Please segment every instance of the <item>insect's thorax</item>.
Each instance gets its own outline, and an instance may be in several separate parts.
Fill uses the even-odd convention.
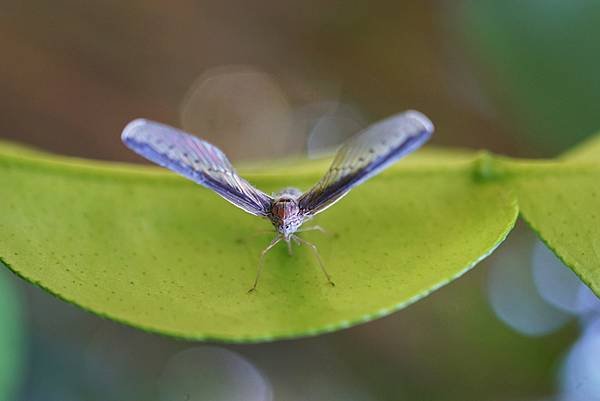
[[[282,234],[286,240],[301,226],[304,221],[304,217],[298,205],[298,201],[297,200],[301,193],[299,190],[292,188],[288,188],[274,195],[275,198],[271,206],[269,217],[278,232]]]

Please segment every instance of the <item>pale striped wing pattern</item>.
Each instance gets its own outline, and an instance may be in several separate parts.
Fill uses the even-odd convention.
[[[129,148],[147,159],[172,170],[214,191],[233,204],[252,214],[260,216],[266,216],[270,207],[272,198],[268,195],[258,190],[239,176],[223,152],[213,145],[172,127],[144,119],[138,119],[129,123],[125,128],[122,134],[122,140]]]
[[[407,111],[388,118],[369,127],[344,143],[338,151],[329,169],[321,180],[312,188],[299,198],[299,208],[307,215],[314,215],[326,209],[346,194],[355,186],[363,182],[418,148],[429,139],[434,129],[432,122],[424,115],[416,111]]]

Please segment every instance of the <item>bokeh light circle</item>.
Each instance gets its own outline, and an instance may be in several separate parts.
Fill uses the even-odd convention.
[[[187,349],[176,354],[170,358],[165,367],[159,382],[159,392],[161,401],[259,401],[269,401],[273,399],[271,385],[254,366],[244,358],[238,354],[223,348],[214,346],[203,346]]]
[[[498,318],[519,333],[529,336],[539,336],[551,333],[559,329],[571,319],[571,315],[547,303],[540,295],[534,282],[531,259],[532,248],[534,243],[533,235],[528,232],[514,232],[491,259],[491,267],[488,278],[488,295],[491,306]]]
[[[273,76],[250,66],[237,66],[233,65],[209,69],[199,76],[191,86],[180,107],[181,122],[183,129],[220,146],[231,159],[241,158],[246,159],[251,158],[281,156],[289,150],[290,137],[293,133],[293,113],[286,96]]]

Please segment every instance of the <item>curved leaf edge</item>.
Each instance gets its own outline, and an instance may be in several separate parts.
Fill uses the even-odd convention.
[[[583,283],[590,288],[593,293],[600,297],[600,291],[596,290],[594,284],[582,273],[577,270],[571,262],[567,259],[566,255],[562,254],[558,247],[554,245],[551,241],[544,237],[541,229],[539,229],[533,221],[528,218],[526,212],[521,211],[520,214],[521,219],[525,222],[527,226],[531,229],[547,248],[551,250],[554,255],[577,276],[581,281]]]
[[[79,303],[59,293],[37,281],[29,278],[13,267],[0,255],[0,263],[18,277],[34,285],[61,300],[104,319],[120,323],[132,328],[141,330],[148,333],[160,335],[180,340],[238,344],[258,343],[305,338],[329,333],[359,325],[391,314],[405,308],[422,299],[439,289],[461,277],[490,255],[503,243],[515,226],[519,216],[518,206],[515,198],[513,198],[512,207],[513,215],[510,221],[494,243],[481,255],[453,276],[439,283],[423,292],[407,300],[387,308],[381,309],[374,313],[364,315],[354,320],[344,320],[329,324],[308,329],[301,332],[279,333],[275,335],[255,336],[241,336],[237,337],[229,336],[225,338],[221,335],[191,335],[182,332],[172,331],[141,324],[100,312]]]

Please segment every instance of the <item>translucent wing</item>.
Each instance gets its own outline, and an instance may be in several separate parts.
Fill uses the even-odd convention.
[[[434,130],[433,125],[427,117],[417,111],[409,111],[390,117],[369,127],[346,142],[337,152],[330,168],[321,180],[311,189],[299,198],[299,205],[305,214],[313,215],[326,209],[346,194],[355,186],[375,175],[401,158],[415,150],[428,140]]]
[[[238,176],[233,167],[223,152],[213,145],[169,126],[146,120],[138,119],[129,123],[125,128],[122,134],[122,140],[129,148],[144,157],[162,166],[172,170],[214,191],[233,204],[254,215],[265,216],[270,206],[272,198],[266,194],[256,189],[243,179]]]

